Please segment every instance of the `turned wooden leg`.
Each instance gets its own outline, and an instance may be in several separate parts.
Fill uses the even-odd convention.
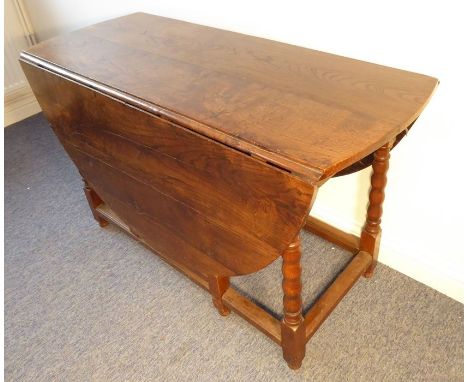
[[[306,342],[304,322],[302,312],[302,304],[301,291],[302,287],[301,280],[301,259],[300,242],[299,237],[296,237],[283,254],[283,262],[282,267],[283,281],[282,285],[284,294],[283,301],[284,316],[281,325],[281,338],[282,342],[283,356],[291,369],[299,369],[305,354],[305,348]]]
[[[373,170],[371,178],[371,189],[369,195],[369,202],[366,221],[361,234],[360,243],[360,250],[367,252],[372,255],[373,260],[370,266],[364,273],[364,277],[371,277],[376,266],[378,257],[381,233],[381,229],[380,225],[383,210],[382,207],[385,195],[384,191],[387,180],[386,175],[389,166],[390,150],[393,144],[390,142],[378,149],[374,154],[374,158],[372,166]]]
[[[108,225],[108,222],[104,219],[97,213],[96,209],[99,205],[103,203],[102,199],[97,195],[95,191],[91,188],[85,180],[83,180],[84,182],[84,187],[83,189],[87,199],[94,218],[98,222],[101,227],[104,227]]]
[[[222,298],[223,295],[229,287],[230,283],[229,278],[227,277],[213,276],[209,276],[209,289],[212,296],[213,304],[217,308],[219,313],[223,316],[227,316],[230,312],[230,309],[223,303]]]

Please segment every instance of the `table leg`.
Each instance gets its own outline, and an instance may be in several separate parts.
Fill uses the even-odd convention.
[[[210,293],[211,293],[214,306],[216,307],[221,315],[226,316],[230,313],[230,309],[223,303],[222,298],[223,295],[229,287],[230,284],[229,277],[213,276],[209,276],[208,280]]]
[[[281,336],[283,356],[291,369],[299,369],[305,354],[305,347],[306,343],[305,328],[302,312],[302,304],[301,291],[302,287],[301,280],[301,254],[299,237],[296,237],[283,254],[283,262],[282,267],[283,281],[282,285],[284,294],[283,301],[284,316],[281,325]]]
[[[103,203],[102,199],[98,196],[96,192],[91,188],[87,182],[83,178],[84,184],[84,189],[83,187],[84,192],[89,204],[92,213],[94,218],[98,222],[101,227],[104,227],[108,225],[108,222],[97,213],[96,209],[99,205]]]
[[[384,192],[387,180],[386,175],[389,166],[390,150],[393,142],[389,142],[377,150],[374,154],[374,158],[372,166],[373,170],[371,178],[371,189],[369,195],[369,202],[366,221],[360,239],[360,250],[371,254],[373,259],[371,264],[368,269],[364,272],[364,277],[372,277],[377,262],[381,235],[381,229],[380,224],[383,211],[382,207],[385,196]]]

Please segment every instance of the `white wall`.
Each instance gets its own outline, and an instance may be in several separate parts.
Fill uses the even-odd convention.
[[[4,39],[4,104],[5,110],[4,121],[4,125],[7,126],[31,115],[40,112],[40,108],[27,82],[18,62],[19,52],[28,47],[31,37],[25,27],[24,21],[19,13],[18,3],[13,0],[5,0],[4,5],[5,16]]]
[[[28,44],[22,27],[12,0],[6,0],[5,3],[5,36],[4,53],[5,62],[4,79],[4,91],[15,88],[24,83],[25,79],[24,75],[20,67],[16,63],[20,50],[27,48]]]
[[[143,11],[277,40],[427,74],[439,78],[441,83],[435,95],[407,138],[393,151],[384,216],[381,255],[382,262],[458,300],[463,302],[463,256],[462,243],[467,227],[463,227],[462,198],[467,192],[460,179],[467,174],[462,135],[467,127],[463,112],[468,99],[462,83],[468,64],[459,53],[467,47],[461,36],[468,36],[462,10],[462,2],[448,1],[441,2],[397,0],[383,2],[377,1],[289,1],[285,2],[242,0],[228,2],[203,0],[193,1],[171,0],[152,1],[40,0],[26,0],[34,28],[40,40],[106,19],[136,11]],[[331,181],[324,186],[313,209],[313,214],[350,231],[358,232],[363,221],[368,189],[368,171]]]

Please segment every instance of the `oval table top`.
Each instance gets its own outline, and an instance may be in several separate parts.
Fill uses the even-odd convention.
[[[21,59],[36,64],[154,114],[161,116],[222,143],[260,158],[313,182],[328,178],[367,156],[410,126],[422,111],[438,83],[436,78],[255,37],[147,14],[137,13],[91,26],[39,44],[22,53]]]

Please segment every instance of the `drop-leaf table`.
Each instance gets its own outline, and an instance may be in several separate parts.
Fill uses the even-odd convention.
[[[41,43],[20,54],[21,65],[44,113],[61,143],[83,177],[85,193],[95,219],[104,227],[110,222],[120,226],[194,281],[209,291],[220,314],[226,316],[232,309],[283,347],[283,357],[292,369],[299,368],[304,357],[306,343],[361,275],[371,276],[377,261],[381,231],[380,224],[390,149],[404,136],[423,110],[438,82],[436,78],[268,40],[156,16],[138,13],[101,23]],[[332,177],[355,172],[369,165],[373,166],[367,218],[359,239],[308,216],[319,187]],[[298,234],[303,227],[354,252],[355,256],[308,312],[304,312],[301,296],[301,255]],[[283,259],[284,318],[280,321],[229,286],[229,277],[257,272],[279,257]]]

